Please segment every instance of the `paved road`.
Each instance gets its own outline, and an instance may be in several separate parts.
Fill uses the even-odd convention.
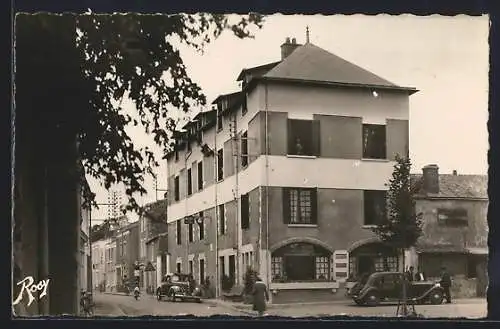
[[[269,315],[293,317],[307,317],[311,316],[315,317],[322,316],[346,315],[357,316],[373,316],[394,317],[396,314],[397,305],[383,305],[375,307],[367,307],[345,304],[340,304],[336,303],[331,305],[316,305],[308,307],[301,306],[293,307],[289,307],[281,309],[277,308],[275,309],[271,308],[267,311]],[[457,318],[461,317],[470,318],[481,318],[486,317],[487,311],[487,305],[485,301],[470,300],[472,301],[462,300],[451,304],[435,305],[417,305],[415,308],[417,313],[427,318]]]
[[[95,310],[95,315],[100,316],[144,316],[148,315],[155,316],[185,316],[189,315],[204,316],[221,315],[244,316],[245,314],[226,307],[216,306],[212,303],[208,302],[199,303],[185,302],[173,302],[163,301],[159,302],[151,295],[142,296],[139,300],[135,300],[132,295],[128,296],[104,294],[95,293],[94,300],[96,305]]]
[[[201,303],[179,302],[174,303],[166,301],[158,302],[153,296],[143,296],[138,302],[131,296],[126,296],[102,294],[96,294],[94,297],[96,304],[95,314],[103,316],[186,316],[190,315],[201,316],[223,315],[236,316],[247,316],[254,313],[247,310],[239,311],[228,306],[216,305],[209,301]],[[394,317],[396,312],[396,305],[385,305],[374,307],[368,307],[339,303],[327,305],[322,304],[289,306],[284,308],[274,307],[269,308],[267,314],[271,316],[300,317],[320,317],[341,315],[360,316],[375,316]],[[479,318],[486,317],[486,300],[459,300],[452,304],[434,305],[416,305],[416,312],[427,318],[456,318],[460,317],[471,318]]]

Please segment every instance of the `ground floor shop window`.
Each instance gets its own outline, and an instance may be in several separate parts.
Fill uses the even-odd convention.
[[[330,258],[328,257],[316,257],[315,263],[316,271],[315,270],[316,279],[322,280],[326,280],[329,276]]]
[[[276,250],[273,254],[271,262],[271,267],[272,277],[274,282],[281,282],[322,281],[330,279],[331,253],[322,247],[307,243],[293,243]]]

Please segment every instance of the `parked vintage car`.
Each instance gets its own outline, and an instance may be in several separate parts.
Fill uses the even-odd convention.
[[[178,273],[165,275],[160,286],[156,291],[157,300],[160,301],[166,296],[170,301],[174,302],[178,300],[183,301],[193,301],[201,303],[202,292],[199,286],[193,285],[193,281],[190,281],[190,275]]]
[[[370,275],[368,279],[361,289],[352,292],[351,296],[355,303],[359,305],[376,306],[383,302],[394,302],[400,300],[402,295],[403,279],[403,274],[396,272],[377,272]],[[443,289],[438,282],[427,281],[418,281],[414,282],[407,282],[407,297],[409,302],[416,304],[430,303],[435,305],[442,304],[444,295]]]

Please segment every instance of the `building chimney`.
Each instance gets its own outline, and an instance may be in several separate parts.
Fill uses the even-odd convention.
[[[454,176],[457,176],[458,175],[457,170],[453,170],[453,172],[452,172]]]
[[[423,186],[426,193],[436,194],[439,193],[439,167],[435,164],[429,164],[422,169],[423,171]]]
[[[297,48],[302,45],[296,43],[296,39],[294,37],[290,42],[290,38],[288,37],[287,37],[284,44],[281,45],[281,59],[283,60],[287,57]]]

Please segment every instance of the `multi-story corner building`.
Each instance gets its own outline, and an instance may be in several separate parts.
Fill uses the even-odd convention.
[[[398,268],[399,260],[395,251],[386,249],[375,237],[371,229],[384,214],[386,184],[391,175],[396,154],[407,155],[409,144],[409,96],[418,91],[413,88],[400,87],[311,43],[301,45],[288,39],[281,47],[281,61],[242,70],[237,80],[241,82],[241,91],[220,96],[213,102],[214,108],[199,114],[176,135],[176,148],[168,155],[169,189],[168,221],[169,247],[172,268],[192,273],[201,280],[206,276],[217,284],[219,295],[222,281],[241,285],[245,269],[250,266],[257,270],[272,290],[275,301],[298,296],[297,291],[313,290],[318,294],[331,294],[348,276],[377,268]]]
[[[423,233],[417,243],[416,247],[409,251],[410,264],[419,269],[428,277],[440,277],[441,266],[445,266],[453,277],[453,295],[457,297],[485,297],[487,282],[488,228],[487,223],[488,199],[487,191],[488,179],[487,175],[469,175],[459,174],[455,171],[451,174],[440,174],[437,165],[424,166],[422,175],[412,175],[416,211],[423,214]]]
[[[166,243],[167,223],[167,200],[166,199],[147,204],[143,207],[144,211],[139,220],[139,260],[142,265],[141,269],[140,287],[150,292],[154,291],[159,284],[163,275],[167,274],[166,269],[168,256]]]
[[[114,239],[116,256],[115,267],[115,276],[116,290],[121,292],[126,290],[130,282],[134,275],[134,265],[138,258],[139,246],[139,222],[134,222],[119,228],[114,232]]]

